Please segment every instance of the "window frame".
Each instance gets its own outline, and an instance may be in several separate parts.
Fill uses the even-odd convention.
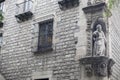
[[[33,0],[24,0],[22,1],[17,3],[16,6],[16,14],[19,14],[24,13],[30,11],[32,11],[33,5]]]
[[[2,47],[3,41],[3,33],[0,33],[0,47]]]
[[[54,19],[49,19],[38,23],[38,26],[39,26],[39,32],[38,32],[38,52],[46,52],[46,51],[52,51],[53,50],[53,47],[52,46],[53,46],[53,27],[54,27]],[[46,23],[49,23],[53,25],[51,27],[52,27],[52,33],[51,34],[48,34],[48,31],[47,31],[48,29],[45,28],[45,31],[43,35],[40,34],[40,27],[44,27],[44,26],[40,26],[40,25],[47,25],[47,28],[51,26],[48,26],[49,24]],[[46,37],[45,40],[47,40],[48,37],[51,36],[51,42],[50,45],[48,45],[47,44],[45,45],[44,43],[43,45],[40,45],[40,43],[41,41],[40,41],[40,37],[44,35]],[[45,41],[45,43],[48,43],[48,41]],[[42,46],[42,47],[39,47]],[[48,35],[50,35],[48,36]],[[46,26],[45,26],[46,27]],[[41,48],[41,49],[40,49]]]
[[[1,4],[0,2],[0,11],[3,12],[5,11],[5,5],[3,1]]]

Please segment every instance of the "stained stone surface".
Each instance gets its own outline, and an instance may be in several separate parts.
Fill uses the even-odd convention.
[[[5,80],[5,79],[0,73],[0,80]]]
[[[86,36],[86,35],[90,35],[89,31],[91,30],[87,24],[91,25],[90,24],[91,22],[90,20],[86,21],[85,15],[81,8],[83,8],[87,6],[87,0],[82,0],[80,1],[80,5],[77,7],[72,8],[65,11],[60,10],[58,3],[58,0],[34,0],[33,17],[31,20],[26,21],[22,23],[18,23],[15,18],[16,12],[16,0],[6,0],[5,2],[6,6],[6,10],[4,16],[5,16],[4,23],[4,35],[3,33],[4,40],[4,44],[1,51],[0,56],[2,56],[1,60],[0,61],[1,65],[0,67],[0,71],[5,78],[7,80],[31,80],[33,72],[37,72],[52,71],[51,76],[52,74],[52,80],[83,80],[80,75],[81,70],[80,69],[79,59],[85,56],[86,52],[90,52],[91,54],[91,49],[89,49],[90,46],[91,45],[90,40],[86,40],[91,38]],[[54,23],[53,44],[53,52],[44,53],[36,54],[32,53],[31,48],[32,44],[32,39],[34,35],[32,34],[34,30],[34,25],[32,25],[45,20],[52,19],[50,18],[54,18]],[[117,74],[120,74],[120,72],[118,72],[119,68],[119,52],[120,52],[118,48],[119,48],[118,44],[120,40],[119,39],[119,33],[116,32],[116,29],[119,29],[119,26],[117,24],[117,28],[113,28],[116,24],[113,26],[112,24],[112,29],[111,33],[115,33],[112,36],[112,48],[113,56],[117,62],[117,65],[113,68],[115,69],[114,74],[114,79],[117,80],[116,78],[118,77]],[[118,14],[115,18],[117,12],[115,12],[113,22],[120,21],[115,19],[118,18]],[[90,19],[92,15],[88,15],[87,19]],[[96,11],[97,15],[102,14],[98,12],[97,12]],[[86,46],[89,50],[86,51]],[[85,22],[87,21],[88,23]],[[76,43],[77,40],[77,45]]]

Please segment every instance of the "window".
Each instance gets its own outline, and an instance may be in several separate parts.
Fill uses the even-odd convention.
[[[43,79],[34,79],[37,80],[50,80],[47,78]]]
[[[33,15],[32,11],[32,7],[33,1],[31,0],[18,0],[16,6],[16,15],[15,15],[17,22],[22,23],[20,22],[28,21],[26,20],[32,19]]]
[[[4,9],[4,3],[0,3],[0,11],[2,11],[3,13]]]
[[[33,1],[31,0],[21,0],[23,1],[18,1],[17,5],[17,9],[15,10],[17,10],[17,14],[23,13],[31,10],[32,9],[32,5]]]
[[[29,11],[32,7],[32,1],[30,0],[25,0],[24,9],[24,11]]]
[[[0,34],[0,48],[2,46],[3,38],[3,34],[1,32]]]
[[[39,32],[38,45],[38,51],[42,51],[51,50],[52,48],[52,43],[53,29],[53,20],[46,20],[48,21],[40,22],[39,25]]]

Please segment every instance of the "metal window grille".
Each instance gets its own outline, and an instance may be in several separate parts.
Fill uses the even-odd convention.
[[[39,25],[39,34],[38,47],[38,51],[43,51],[52,49],[52,43],[53,29],[53,20],[46,20],[48,21],[41,22]]]
[[[17,4],[15,5],[17,6],[16,9],[16,11],[17,9],[16,14],[20,14],[28,11],[31,11],[33,2],[32,0],[24,0],[24,2]]]
[[[0,3],[0,11],[3,12],[4,10],[4,3]]]
[[[3,34],[1,32],[0,34],[0,46],[2,46],[3,38]]]

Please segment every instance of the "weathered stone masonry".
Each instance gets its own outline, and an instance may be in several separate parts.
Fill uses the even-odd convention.
[[[86,35],[86,27],[87,29],[86,19],[82,9],[84,7],[87,5],[87,0],[80,0],[79,2],[79,6],[77,7],[70,8],[66,10],[61,10],[59,7],[58,0],[34,0],[33,3],[34,3],[32,13],[33,11],[33,18],[30,20],[20,23],[17,22],[15,17],[16,13],[16,0],[7,0],[5,1],[6,7],[5,5],[6,11],[5,10],[4,28],[3,26],[4,31],[3,38],[4,38],[3,47],[2,45],[0,56],[1,56],[0,71],[4,77],[8,80],[27,80],[45,78],[49,78],[49,80],[81,80],[80,71],[79,58],[80,58],[86,55],[86,46],[87,48],[86,40],[87,42]],[[54,19],[53,34],[53,51],[44,53],[36,53],[38,54],[33,53],[31,48],[32,44],[31,45],[34,34],[33,36],[34,28],[35,28],[34,24],[36,24],[39,22],[50,19]],[[116,74],[118,74],[119,76],[119,72],[115,73],[115,80],[119,79]],[[114,52],[117,49],[113,50],[113,53],[118,53],[119,55],[119,50],[116,51],[118,52]],[[111,42],[112,41],[117,40],[114,38],[112,38]],[[112,42],[112,48],[116,48],[115,47]],[[114,68],[119,70],[119,67]]]
[[[4,41],[5,43],[3,47],[2,46],[1,57],[2,55],[1,64],[1,72],[5,77],[8,80],[25,80],[30,79],[32,78],[32,74],[36,72],[52,71],[53,72],[49,75],[52,75],[52,80],[77,80],[80,78],[79,75],[79,61],[75,61],[76,49],[75,42],[76,40],[74,34],[77,28],[78,29],[79,28],[78,24],[77,24],[79,20],[79,7],[75,7],[64,11],[60,10],[57,0],[48,0],[50,1],[42,0],[35,0],[34,3],[34,8],[33,13],[34,17],[30,20],[20,23],[17,22],[15,17],[16,11],[16,0],[7,0],[6,2],[5,0],[6,8],[5,16],[4,33]],[[51,14],[54,21],[54,27],[53,42],[53,46],[54,50],[52,52],[35,54],[31,52],[31,44],[32,40],[33,24],[46,20],[50,18],[51,18]]]

